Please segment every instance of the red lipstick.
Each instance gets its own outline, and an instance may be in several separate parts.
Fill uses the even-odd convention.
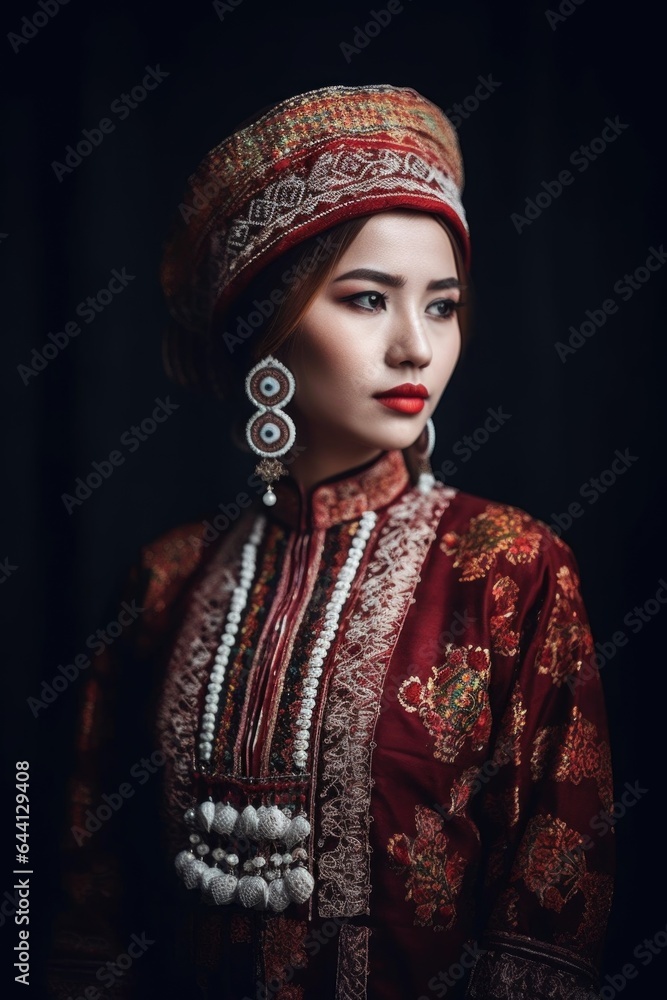
[[[429,394],[425,386],[420,384],[404,383],[384,392],[374,394],[376,399],[384,405],[397,411],[409,414],[415,414],[421,411]]]

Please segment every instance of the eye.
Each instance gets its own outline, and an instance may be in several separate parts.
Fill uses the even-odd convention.
[[[435,314],[438,318],[449,319],[466,303],[450,299],[441,299],[430,304],[427,311],[429,311],[435,308]]]
[[[386,309],[386,304],[388,300],[388,296],[384,293],[376,291],[366,291],[344,297],[341,301],[345,302],[349,302],[368,312],[376,312],[379,308]]]

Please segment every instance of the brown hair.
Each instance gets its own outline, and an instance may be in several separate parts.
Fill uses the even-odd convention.
[[[163,358],[167,374],[180,385],[208,390],[245,408],[244,384],[246,372],[263,357],[277,352],[295,332],[313,300],[334,269],[337,263],[371,216],[367,215],[337,225],[287,251],[263,270],[235,300],[207,337],[199,336],[174,325],[167,330],[163,343]],[[458,313],[464,350],[470,335],[470,287],[461,249],[454,233],[441,216],[433,215],[450,236],[462,291],[462,301],[466,303]]]

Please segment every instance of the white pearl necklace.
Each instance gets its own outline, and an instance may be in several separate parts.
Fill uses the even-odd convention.
[[[373,511],[365,511],[361,518],[359,527],[354,537],[345,563],[340,572],[324,614],[324,627],[315,643],[309,659],[308,667],[303,687],[304,696],[296,723],[297,727],[293,760],[297,771],[305,768],[308,756],[312,715],[316,702],[316,697],[325,657],[334,639],[339,626],[342,609],[347,598],[372,529],[377,520],[377,514]]]
[[[373,527],[378,519],[375,511],[365,511],[362,516],[344,565],[340,571],[331,596],[324,613],[324,626],[312,649],[303,686],[304,696],[296,725],[293,759],[296,772],[303,771],[307,763],[313,712],[325,658],[338,630],[341,614]],[[248,540],[243,548],[241,574],[232,596],[220,643],[216,652],[207,692],[198,746],[200,759],[207,762],[211,757],[220,695],[229,658],[256,571],[257,549],[262,540],[266,524],[265,516],[258,515]]]
[[[234,588],[220,643],[216,652],[213,669],[210,676],[199,740],[199,756],[202,761],[209,761],[212,753],[216,719],[219,703],[219,698],[230,654],[247,601],[248,593],[255,575],[257,550],[264,533],[266,520],[261,514],[256,520],[248,540],[243,548],[241,573],[238,585]]]

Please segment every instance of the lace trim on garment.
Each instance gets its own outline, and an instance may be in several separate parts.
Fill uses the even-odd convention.
[[[369,968],[368,953],[370,931],[368,927],[345,924],[341,926],[339,937],[335,1000],[366,1000]]]
[[[167,793],[162,810],[166,848],[174,855],[181,849],[183,836],[183,814],[192,803],[192,775],[195,765],[195,747],[202,689],[207,683],[211,657],[217,647],[233,590],[236,584],[241,550],[252,529],[252,520],[248,519],[245,529],[226,537],[217,552],[213,555],[202,579],[193,593],[166,672],[156,716],[156,730],[157,744],[165,756],[164,780]]]
[[[594,971],[590,966],[566,950],[519,935],[497,934],[487,938],[488,949],[478,958],[471,975],[466,994],[472,1000],[522,1000],[526,997],[536,1000],[600,1000],[600,995],[594,985]]]
[[[318,906],[321,917],[369,914],[370,880],[370,808],[373,738],[389,662],[413,597],[428,550],[436,536],[435,529],[457,489],[438,485],[425,495],[413,489],[391,510],[361,584],[357,604],[333,657],[321,742],[322,776],[319,795],[323,799],[319,846],[332,837],[336,844],[320,854],[318,861]]]

